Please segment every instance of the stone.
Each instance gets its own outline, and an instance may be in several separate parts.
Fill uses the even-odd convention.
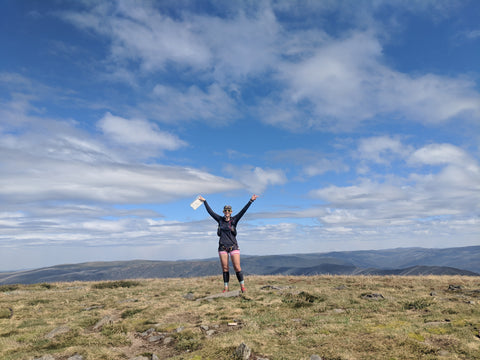
[[[206,333],[207,336],[212,336],[217,332],[214,330],[207,330]]]
[[[83,360],[83,356],[78,354],[76,354],[72,356],[67,359],[68,360]]]
[[[266,285],[259,288],[262,290],[283,290],[284,288],[272,285]]]
[[[238,359],[244,360],[248,360],[249,359],[251,354],[251,350],[246,344],[242,342],[237,348],[235,351],[235,357]]]
[[[362,296],[362,298],[372,300],[379,300],[384,299],[384,296],[381,294],[377,293],[374,293],[370,294],[366,294]]]
[[[157,342],[163,339],[165,337],[162,335],[152,335],[148,337],[148,341],[151,342]]]
[[[196,301],[200,301],[211,300],[217,298],[221,298],[238,297],[241,295],[239,290],[235,291],[231,291],[223,293],[216,294],[201,298],[196,299]]]
[[[190,292],[186,294],[182,297],[184,298],[188,300],[189,300],[193,301],[195,298],[194,294]]]
[[[169,345],[174,339],[171,337],[165,337],[163,341],[164,345]]]
[[[174,332],[179,333],[183,331],[185,329],[183,328],[185,327],[181,326],[177,328],[177,330],[176,328]]]
[[[451,291],[458,291],[462,289],[462,286],[460,285],[449,285],[448,290]]]
[[[59,335],[67,333],[71,330],[70,329],[68,326],[61,326],[53,330],[46,335],[45,334],[45,338],[50,339],[52,339]]]
[[[322,360],[322,358],[320,356],[316,355],[311,355],[310,358],[310,360]]]
[[[55,358],[51,355],[45,355],[39,358],[34,358],[34,360],[55,360]]]
[[[153,328],[149,328],[149,329],[140,334],[143,337],[145,337],[153,333],[156,330]]]
[[[97,323],[93,328],[95,330],[101,330],[101,329],[104,325],[111,324],[115,321],[115,318],[113,316],[107,315],[98,322]]]

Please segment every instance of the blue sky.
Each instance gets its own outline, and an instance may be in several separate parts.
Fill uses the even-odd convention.
[[[181,1],[6,1],[0,5],[0,271],[88,261],[141,259],[170,260],[216,257],[216,225],[202,207],[195,211],[188,206],[201,193],[219,214],[226,203],[239,211],[254,192],[260,196],[240,222],[238,240],[243,254],[257,255],[375,249],[419,246],[437,248],[480,245],[480,3],[476,1]]]

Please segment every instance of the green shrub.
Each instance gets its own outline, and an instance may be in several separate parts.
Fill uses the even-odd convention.
[[[0,285],[0,292],[7,292],[16,290],[20,287],[19,286],[18,284],[14,284],[10,285]]]
[[[175,348],[179,351],[193,351],[198,350],[201,346],[201,341],[200,337],[195,334],[191,331],[187,330],[176,334],[174,336],[177,341],[175,345]]]
[[[126,319],[126,318],[134,316],[134,315],[143,311],[143,309],[126,309],[121,315],[122,319]]]
[[[433,304],[432,300],[424,298],[420,299],[419,299],[412,301],[406,302],[403,307],[406,310],[420,310],[424,309],[428,307]]]
[[[0,319],[8,319],[12,317],[13,315],[13,310],[10,308],[0,308]]]
[[[321,302],[325,301],[325,298],[302,291],[303,292],[301,292],[297,294],[287,294],[287,296],[281,301],[283,302],[290,305],[295,308],[307,307],[312,305],[317,302]]]
[[[112,281],[97,283],[92,286],[92,288],[97,289],[106,289],[125,288],[129,288],[133,287],[140,286],[140,282],[136,281],[133,281],[122,280],[118,281]]]

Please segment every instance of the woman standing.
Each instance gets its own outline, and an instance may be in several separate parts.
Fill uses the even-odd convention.
[[[253,202],[257,199],[258,195],[253,195],[249,201],[239,213],[233,216],[232,215],[232,207],[229,205],[225,205],[223,211],[224,215],[222,216],[215,213],[210,207],[205,199],[201,195],[199,198],[204,204],[207,211],[218,224],[217,234],[219,237],[219,244],[218,251],[223,272],[224,288],[223,292],[228,291],[229,279],[229,254],[231,259],[236,275],[241,287],[241,291],[245,292],[244,278],[240,264],[240,252],[236,238],[237,233],[236,228],[238,222],[242,217]]]

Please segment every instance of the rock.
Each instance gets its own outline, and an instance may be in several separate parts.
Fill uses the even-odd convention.
[[[310,358],[310,360],[322,360],[322,358],[320,356],[316,355],[311,355]]]
[[[139,335],[143,336],[141,337],[146,337],[156,331],[155,330],[154,328],[150,328]]]
[[[184,298],[188,300],[189,300],[193,301],[195,298],[194,294],[190,292],[186,294],[182,297]]]
[[[55,360],[55,358],[51,355],[45,355],[39,358],[34,358],[34,360]]]
[[[152,335],[148,337],[148,341],[151,342],[157,342],[161,340],[166,336],[163,335]]]
[[[68,333],[70,330],[71,329],[67,326],[61,326],[53,330],[46,335],[45,334],[45,338],[50,339],[52,339],[57,336],[63,334]]]
[[[251,350],[246,344],[242,342],[237,348],[235,351],[235,357],[238,359],[244,360],[248,360],[249,359],[251,354]]]
[[[158,356],[156,354],[152,354],[152,356],[151,360],[159,360]]]
[[[113,316],[109,315],[107,315],[98,322],[97,323],[93,328],[95,330],[101,330],[101,328],[105,325],[114,323],[115,319]]]
[[[165,337],[163,341],[164,346],[165,345],[169,345],[174,339],[171,337]]]
[[[130,358],[130,360],[151,360],[147,357],[143,356],[136,356],[138,357]]]
[[[214,330],[207,330],[206,333],[207,336],[212,336],[217,332]]]
[[[76,354],[72,356],[67,359],[68,360],[83,360],[83,356],[78,354]]]
[[[451,291],[458,291],[462,289],[462,286],[460,285],[449,285],[448,290]]]
[[[199,298],[195,300],[197,301],[212,300],[212,299],[219,298],[221,298],[238,297],[241,295],[239,290],[235,291],[230,291],[228,292],[211,295],[203,298]]]
[[[384,296],[381,294],[375,293],[371,293],[373,294],[366,294],[362,295],[362,298],[372,300],[379,300],[384,299]]]
[[[283,288],[277,286],[271,285],[266,285],[259,288],[262,290],[283,290]]]
[[[205,325],[200,325],[201,330],[208,331],[209,330],[209,326]]]
[[[179,333],[183,331],[185,329],[183,328],[185,327],[182,326],[178,327],[178,328],[174,330],[174,332]]]

